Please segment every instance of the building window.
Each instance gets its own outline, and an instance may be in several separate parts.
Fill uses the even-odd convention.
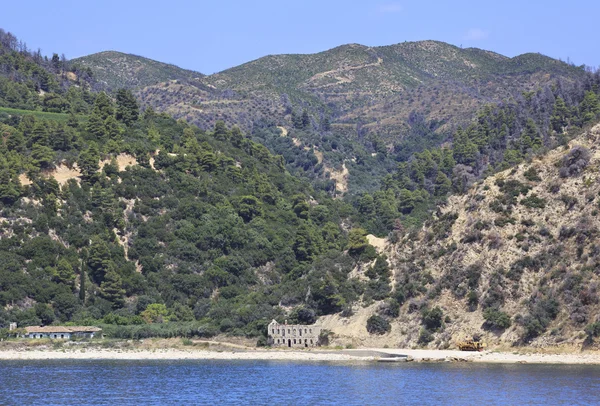
[[[275,329],[273,327],[272,332],[273,335],[275,333]]]
[[[288,327],[288,334],[292,333],[291,332],[291,331]]]
[[[302,329],[299,329],[299,335],[302,336]]]
[[[309,329],[309,330],[312,335],[312,329]]]
[[[296,344],[296,339],[293,339],[293,343]]]
[[[310,343],[311,344],[313,344],[313,340],[311,338]]]
[[[61,334],[61,339],[64,338],[64,334]]]
[[[277,334],[280,334],[280,329],[277,329]]]

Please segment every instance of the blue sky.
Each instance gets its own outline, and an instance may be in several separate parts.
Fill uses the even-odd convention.
[[[323,0],[275,1],[271,0],[155,1],[122,0],[78,1],[19,0],[3,3],[0,27],[12,32],[33,48],[41,48],[44,54],[63,53],[72,58],[106,50],[115,50],[132,53],[209,74],[270,54],[319,52],[345,43],[359,43],[373,46],[428,39],[439,40],[466,47],[477,47],[512,56],[527,52],[539,52],[549,56],[595,67],[600,66],[600,47],[597,20],[600,13],[600,0],[572,0],[568,2],[555,0],[449,1],[407,0],[391,1]]]

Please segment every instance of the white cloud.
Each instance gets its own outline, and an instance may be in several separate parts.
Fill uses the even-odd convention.
[[[467,32],[463,38],[466,40],[476,41],[481,40],[488,38],[489,34],[489,32],[483,30],[478,28],[472,28],[467,31]]]
[[[402,5],[398,3],[386,3],[378,6],[377,11],[381,13],[398,13],[402,11],[403,9]]]

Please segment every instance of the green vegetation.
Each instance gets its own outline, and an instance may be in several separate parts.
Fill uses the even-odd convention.
[[[263,145],[251,140],[237,127],[229,128],[220,121],[208,132],[147,108],[143,113],[129,90],[120,90],[114,95],[84,91],[81,99],[69,99],[68,114],[42,112],[38,102],[44,97],[30,91],[32,110],[5,110],[11,113],[1,116],[0,175],[1,256],[5,259],[0,266],[0,326],[16,320],[21,326],[56,323],[107,324],[107,334],[116,337],[199,335],[198,330],[260,337],[267,319],[289,317],[300,322],[313,322],[318,315],[338,312],[356,302],[371,285],[347,277],[356,263],[376,258],[374,249],[366,242],[364,229],[352,228],[349,234],[341,228],[344,213],[351,213],[353,208],[287,173],[282,156],[272,155]],[[13,57],[38,66],[58,81],[61,74],[49,71],[29,54],[2,49]],[[79,171],[59,183],[53,176],[54,167],[76,165]],[[374,266],[380,285],[389,284],[389,270],[384,259]],[[127,167],[119,166],[116,158],[122,153],[132,157],[138,163]],[[389,295],[389,286],[379,286],[371,295],[383,299]],[[55,90],[63,98],[73,88]],[[28,186],[21,185],[22,174],[32,183]],[[20,86],[19,81],[7,81],[12,86]],[[283,306],[293,307],[289,316]],[[34,308],[19,304],[31,301]]]
[[[387,333],[391,330],[391,326],[389,322],[384,318],[377,315],[372,315],[367,321],[367,327],[366,325],[367,331],[371,334],[377,334],[379,335]]]
[[[200,73],[180,68],[174,65],[159,62],[139,56],[112,51],[106,51],[71,60],[71,65],[82,69],[90,69],[94,74],[95,82],[100,89],[107,90],[116,90],[122,88],[129,89],[137,87],[152,85],[167,81],[189,81],[205,76]]]
[[[597,333],[591,308],[598,303],[595,272],[600,264],[596,225],[598,187],[593,176],[592,151],[575,145],[552,169],[540,160],[523,172],[517,165],[565,142],[600,119],[600,76],[533,53],[510,59],[473,49],[464,50],[436,42],[410,43],[378,48],[347,46],[316,55],[267,57],[207,78],[130,55],[96,55],[73,62],[28,52],[10,35],[0,30],[0,255],[0,328],[15,320],[20,326],[65,323],[102,325],[106,334],[113,338],[247,336],[264,343],[265,324],[273,319],[313,324],[319,316],[338,313],[349,318],[355,308],[377,303],[366,327],[371,335],[391,332],[391,321],[405,312],[414,314],[410,341],[448,343],[446,324],[460,322],[440,298],[483,313],[483,328],[495,333],[513,327],[524,344],[546,333],[557,319],[584,329],[592,339]],[[556,222],[543,214],[559,200],[575,223],[549,229]],[[401,245],[388,258],[369,244],[368,233]],[[324,72],[353,66],[352,80],[342,86]],[[516,256],[508,263],[497,263],[504,245]],[[493,184],[479,182],[484,176],[507,169]],[[524,304],[519,314],[507,314],[517,300]],[[578,185],[585,189],[579,199],[570,192]],[[465,75],[465,60],[479,66]],[[465,108],[446,103],[449,94]],[[451,193],[460,195],[445,205]],[[145,68],[137,77],[130,71]]]

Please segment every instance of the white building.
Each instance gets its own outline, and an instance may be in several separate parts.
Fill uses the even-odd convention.
[[[42,338],[61,339],[84,338],[93,338],[102,331],[100,328],[87,326],[33,326],[25,328],[26,333],[23,337],[28,338]]]

